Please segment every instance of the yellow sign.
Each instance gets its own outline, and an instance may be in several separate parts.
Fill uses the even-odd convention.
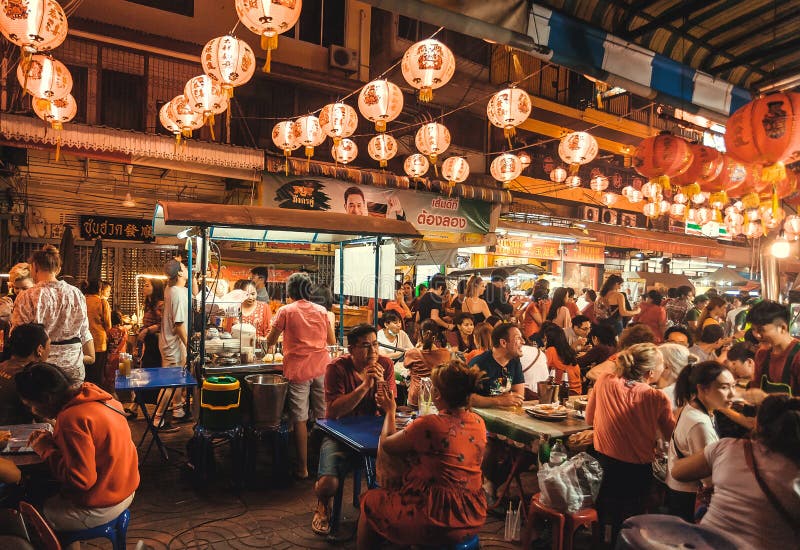
[[[559,243],[553,242],[522,239],[500,238],[497,242],[495,254],[501,256],[506,256],[538,259],[545,260],[560,260]]]

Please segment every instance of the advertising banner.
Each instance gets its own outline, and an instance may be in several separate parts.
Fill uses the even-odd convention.
[[[422,233],[437,240],[449,240],[447,234],[484,234],[489,232],[491,205],[485,202],[457,197],[448,198],[437,194],[411,190],[382,188],[352,184],[341,180],[315,176],[303,177],[266,173],[263,178],[261,200],[263,206],[276,207],[300,210],[318,210],[345,213],[353,215],[376,216],[408,221]]]

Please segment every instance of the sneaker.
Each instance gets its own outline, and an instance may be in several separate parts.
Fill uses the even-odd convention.
[[[159,427],[154,428],[160,433],[173,433],[179,431],[181,428],[172,424],[168,422]]]
[[[182,407],[172,410],[172,417],[176,420],[182,419],[186,417],[186,413],[185,408]]]

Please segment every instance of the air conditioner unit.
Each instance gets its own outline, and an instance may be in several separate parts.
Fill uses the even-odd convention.
[[[581,216],[583,220],[593,222],[600,222],[600,211],[599,207],[593,206],[581,205]]]
[[[329,67],[351,72],[355,72],[358,71],[359,60],[357,50],[336,45],[329,45]]]
[[[602,208],[600,213],[601,217],[600,216],[600,221],[605,224],[616,225],[618,224],[618,211],[614,210]]]

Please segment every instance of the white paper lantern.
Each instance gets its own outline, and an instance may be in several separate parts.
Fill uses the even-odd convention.
[[[403,94],[398,86],[386,80],[375,80],[368,83],[361,89],[358,99],[358,108],[362,115],[367,119],[375,123],[375,127],[378,132],[385,132],[387,123],[397,118],[402,111],[404,102]]]
[[[11,42],[29,53],[45,51],[55,48],[62,44],[66,37],[68,30],[67,17],[61,6],[54,0],[0,0],[0,32]]]
[[[450,184],[460,183],[466,180],[469,175],[470,170],[469,165],[466,159],[462,157],[454,156],[445,160],[442,165],[442,175]]]
[[[531,157],[527,151],[521,151],[518,155],[522,164],[523,168],[523,170],[527,169],[530,165],[532,161]]]
[[[325,105],[320,112],[319,119],[320,126],[324,134],[332,138],[335,144],[343,138],[351,136],[356,130],[358,123],[358,117],[354,108],[344,103],[335,103]]]
[[[423,154],[429,157],[430,162],[435,165],[437,157],[445,152],[450,144],[451,138],[449,130],[443,125],[435,122],[423,124],[418,130],[415,137],[415,144],[418,150]]]
[[[396,140],[390,134],[382,133],[371,138],[368,144],[368,153],[372,159],[379,161],[381,167],[386,167],[388,160],[392,159],[397,153],[398,148]]]
[[[710,194],[705,192],[701,192],[694,195],[691,200],[694,204],[699,206],[700,205],[704,204],[710,195]]]
[[[17,69],[17,77],[22,87],[35,98],[51,100],[61,99],[70,94],[73,84],[72,76],[64,64],[47,55],[35,54],[28,60],[21,61]],[[27,75],[23,68],[23,64],[27,64]]]
[[[556,167],[550,172],[549,176],[551,180],[556,183],[563,183],[567,178],[567,172],[564,168],[560,167]]]
[[[162,126],[168,131],[172,133],[177,136],[180,136],[181,132],[181,128],[177,121],[173,120],[170,115],[170,103],[166,101],[162,106],[159,111],[159,120]]]
[[[414,153],[406,158],[404,162],[404,172],[410,177],[416,178],[421,177],[426,174],[429,168],[429,162],[426,156],[418,153]]]
[[[623,187],[621,191],[621,195],[626,198],[628,197],[629,193],[635,189],[633,186],[629,185]]]
[[[644,197],[651,200],[655,200],[662,195],[662,187],[658,184],[654,182],[647,182],[642,186],[641,191]]]
[[[344,138],[335,143],[334,144],[331,149],[331,155],[337,163],[347,164],[353,161],[357,157],[358,151],[356,143],[350,139]]]
[[[712,220],[712,210],[706,207],[702,207],[697,210],[696,216],[697,218],[697,222],[701,225],[705,224]]]
[[[522,165],[518,156],[511,153],[504,153],[495,158],[490,165],[490,174],[497,180],[506,183],[514,180],[519,177],[522,171]]]
[[[660,208],[658,203],[650,202],[643,206],[643,214],[650,218],[654,218],[660,216]]]
[[[681,203],[673,203],[670,207],[669,213],[670,217],[677,219],[682,219],[684,216],[687,208],[685,204]]]
[[[255,56],[249,45],[233,36],[225,35],[211,40],[204,46],[201,57],[201,63],[205,74],[220,84],[228,97],[233,96],[233,88],[247,83],[252,77],[255,71]]]
[[[599,149],[596,139],[591,135],[585,132],[572,132],[561,139],[558,150],[560,158],[566,163],[573,165],[582,165],[591,162],[596,156]]]
[[[219,83],[207,75],[202,75],[190,79],[185,86],[184,93],[192,109],[202,114],[207,118],[213,115],[220,114],[226,110],[228,106],[227,96]]]
[[[168,104],[168,108],[167,112],[170,119],[176,122],[180,129],[181,133],[184,137],[191,137],[193,131],[203,126],[204,118],[202,114],[197,112],[192,109],[187,98],[182,94],[173,98]]]
[[[605,176],[599,175],[591,178],[590,183],[590,188],[595,191],[603,191],[607,189],[609,184],[609,180]]]
[[[568,176],[565,180],[565,184],[567,187],[574,188],[580,187],[582,183],[582,181],[580,177],[576,175],[572,175],[574,176]]]
[[[688,207],[685,214],[685,220],[687,224],[694,224],[698,223],[697,209],[692,207]]]
[[[261,46],[266,52],[266,63],[264,67],[264,72],[270,72],[271,51],[278,47],[277,36],[291,29],[299,19],[302,8],[302,0],[235,0],[235,8],[240,21],[250,30],[256,34],[262,36]]]
[[[627,197],[628,201],[634,204],[641,202],[645,198],[640,190],[633,188],[629,193]]]
[[[604,192],[601,196],[601,202],[605,205],[611,207],[619,199],[620,195],[612,192]]]
[[[427,39],[416,43],[409,47],[402,58],[401,67],[402,74],[408,84],[419,90],[419,99],[423,102],[429,101],[433,98],[432,90],[439,88],[449,82],[455,72],[455,59],[449,48],[437,40],[433,39]]]
[[[305,156],[309,158],[314,155],[314,147],[321,145],[324,141],[326,136],[322,131],[318,117],[311,115],[306,115],[295,120],[294,129],[299,144],[305,147]]]
[[[274,126],[272,132],[272,138],[273,142],[279,149],[283,151],[285,156],[289,157],[293,151],[300,147],[299,134],[296,130],[294,121],[281,121]]]
[[[671,203],[666,200],[662,200],[658,202],[660,213],[661,214],[665,214],[669,212],[670,210]]]
[[[677,203],[678,204],[686,204],[689,200],[687,196],[683,193],[681,192],[677,192],[673,197],[673,202]]]
[[[33,99],[33,110],[39,118],[48,123],[56,130],[60,130],[63,124],[72,120],[77,113],[77,103],[71,94],[63,98],[51,101],[42,99]]]
[[[765,206],[761,208],[761,214],[762,224],[768,229],[775,229],[782,223],[786,216],[785,212],[781,207],[774,211],[771,206]]]
[[[794,215],[790,215],[785,218],[783,225],[784,229],[787,233],[791,233],[796,235],[800,233],[800,216]]]
[[[514,134],[514,128],[529,118],[532,109],[530,96],[524,90],[517,88],[508,88],[494,94],[487,104],[487,115],[490,122],[495,126],[503,129],[507,138],[511,138]]]
[[[763,229],[760,223],[750,221],[744,225],[743,230],[744,235],[748,238],[754,239],[763,236]]]

